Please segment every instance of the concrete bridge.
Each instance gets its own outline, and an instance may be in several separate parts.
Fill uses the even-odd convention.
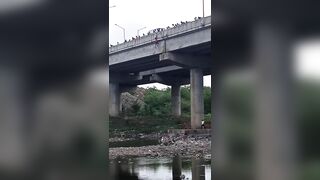
[[[211,16],[207,17],[183,24],[179,26],[138,38],[132,41],[123,43],[109,48],[110,88],[110,115],[115,116],[119,115],[121,105],[120,102],[120,96],[121,92],[139,85],[158,82],[172,87],[172,114],[176,116],[181,116],[181,108],[180,85],[191,84],[191,124],[192,128],[200,128],[204,113],[203,94],[203,76],[211,74]]]

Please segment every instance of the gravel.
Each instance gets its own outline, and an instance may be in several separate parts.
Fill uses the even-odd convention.
[[[180,154],[184,157],[195,157],[193,156],[208,158],[208,160],[211,156],[211,142],[209,136],[192,136],[170,135],[166,135],[161,138],[161,144],[157,145],[137,147],[125,147],[109,148],[109,159],[114,159],[118,157],[172,157],[176,154]]]

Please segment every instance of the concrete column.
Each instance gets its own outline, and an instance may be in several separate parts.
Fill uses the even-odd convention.
[[[119,84],[111,83],[109,85],[109,115],[112,116],[119,116],[120,110],[120,93]]]
[[[171,101],[172,115],[177,117],[181,116],[181,96],[180,85],[172,85],[171,90]]]
[[[0,99],[1,97],[0,106],[0,142],[1,146],[0,151],[0,171],[2,172],[1,177],[6,174],[10,177],[20,177],[13,174],[18,172],[21,173],[27,168],[28,161],[31,159],[28,159],[29,148],[28,143],[24,142],[31,140],[26,135],[25,130],[26,120],[30,120],[25,115],[26,105],[24,101],[24,96],[26,87],[25,80],[25,74],[13,68],[7,68],[0,65]]]
[[[262,23],[257,26],[254,36],[255,48],[254,54],[255,56],[255,66],[257,75],[256,84],[257,95],[256,102],[256,116],[255,120],[256,144],[257,179],[260,180],[294,180],[296,154],[295,133],[295,125],[294,116],[292,116],[292,97],[292,68],[290,60],[291,48],[291,40],[290,33],[286,27],[281,23]]]
[[[203,92],[203,73],[201,69],[197,68],[190,70],[190,76],[191,96],[191,127],[192,129],[196,129],[201,128],[201,121],[203,120],[204,116],[204,111]]]
[[[226,168],[227,164],[229,161],[229,155],[227,146],[226,131],[226,113],[224,107],[225,107],[223,98],[222,79],[222,73],[220,69],[215,69],[215,73],[212,71],[211,78],[211,115],[212,113],[211,126],[212,130],[211,132],[212,136],[212,144],[211,148],[212,154],[212,161],[214,165],[212,169],[212,177],[222,177],[226,174],[222,174]],[[213,171],[214,168],[214,173]]]
[[[122,101],[121,96],[122,92],[120,90],[119,95],[119,113],[123,112],[122,111]]]

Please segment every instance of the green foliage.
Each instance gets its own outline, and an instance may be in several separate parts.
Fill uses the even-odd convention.
[[[161,116],[167,116],[171,114],[171,88],[169,88],[162,90],[157,89],[153,87],[154,88],[148,88],[145,93],[144,100],[144,101],[146,105],[141,110],[136,113],[140,115]],[[190,86],[182,86],[181,89],[181,110],[183,115],[189,116],[190,114]],[[211,113],[211,88],[209,87],[204,87],[204,110],[205,114]]]
[[[190,86],[184,86],[182,87],[181,88],[181,113],[186,116],[190,116],[190,107],[191,109],[190,102]]]
[[[304,148],[301,149],[301,153],[304,154],[304,160],[312,159],[316,157],[316,158],[320,159],[320,143],[315,143],[315,139],[320,139],[320,130],[319,132],[320,124],[320,109],[319,111],[320,105],[320,84],[318,84],[307,82],[305,82],[299,85],[298,91],[297,104],[298,104],[297,111],[298,127],[298,131],[300,135],[300,146]]]
[[[142,110],[141,114],[146,115],[160,116],[169,115],[170,111],[171,101],[171,97],[170,88],[168,88],[164,90],[160,90],[153,87],[154,88],[148,88],[145,93],[144,99],[145,105],[143,109]]]
[[[207,114],[211,113],[211,88],[209,87],[204,87],[203,95],[204,97],[204,113]]]
[[[205,114],[204,119],[205,123],[211,123],[211,113],[207,113],[209,114]]]

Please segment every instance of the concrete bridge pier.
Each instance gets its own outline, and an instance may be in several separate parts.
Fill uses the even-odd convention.
[[[182,116],[181,115],[181,94],[180,85],[172,85],[171,88],[171,101],[172,115],[176,117]]]
[[[254,36],[255,48],[255,65],[257,76],[256,87],[257,91],[256,106],[256,110],[257,114],[255,123],[256,137],[256,159],[258,176],[257,177],[258,180],[266,180],[270,179],[277,180],[291,180],[295,179],[296,166],[296,134],[294,114],[293,100],[294,96],[294,82],[292,68],[292,35],[289,27],[284,26],[280,23],[272,23],[262,22],[256,26]]]
[[[212,140],[212,144],[211,148],[212,156],[211,158],[212,162],[215,162],[214,167],[211,172],[214,177],[224,177],[225,170],[231,161],[230,160],[229,147],[227,146],[228,140],[226,137],[226,128],[227,120],[226,116],[227,116],[224,103],[225,101],[223,94],[223,90],[222,79],[224,75],[219,68],[215,67],[215,69],[212,69],[211,80],[211,115],[212,113],[211,121],[212,129],[211,134]]]
[[[197,129],[201,128],[201,121],[203,120],[204,116],[204,110],[203,91],[203,73],[202,69],[198,68],[195,68],[190,70],[190,76],[191,96],[191,128],[193,129]]]
[[[2,176],[9,172],[13,172],[17,171],[19,172],[23,172],[27,169],[27,165],[29,161],[27,158],[27,154],[29,149],[26,143],[23,143],[28,139],[25,132],[26,128],[26,120],[31,120],[26,118],[25,117],[26,113],[25,112],[26,106],[24,101],[26,100],[24,96],[26,88],[25,79],[26,75],[22,72],[13,68],[8,68],[1,64],[0,69],[0,87],[1,85],[0,94],[1,100],[0,105],[1,109],[0,114],[0,141],[1,145],[0,152],[0,164],[2,173],[0,177],[6,177]]]
[[[121,96],[119,84],[114,83],[110,83],[109,86],[109,115],[112,116],[119,116],[120,112],[120,94]]]

